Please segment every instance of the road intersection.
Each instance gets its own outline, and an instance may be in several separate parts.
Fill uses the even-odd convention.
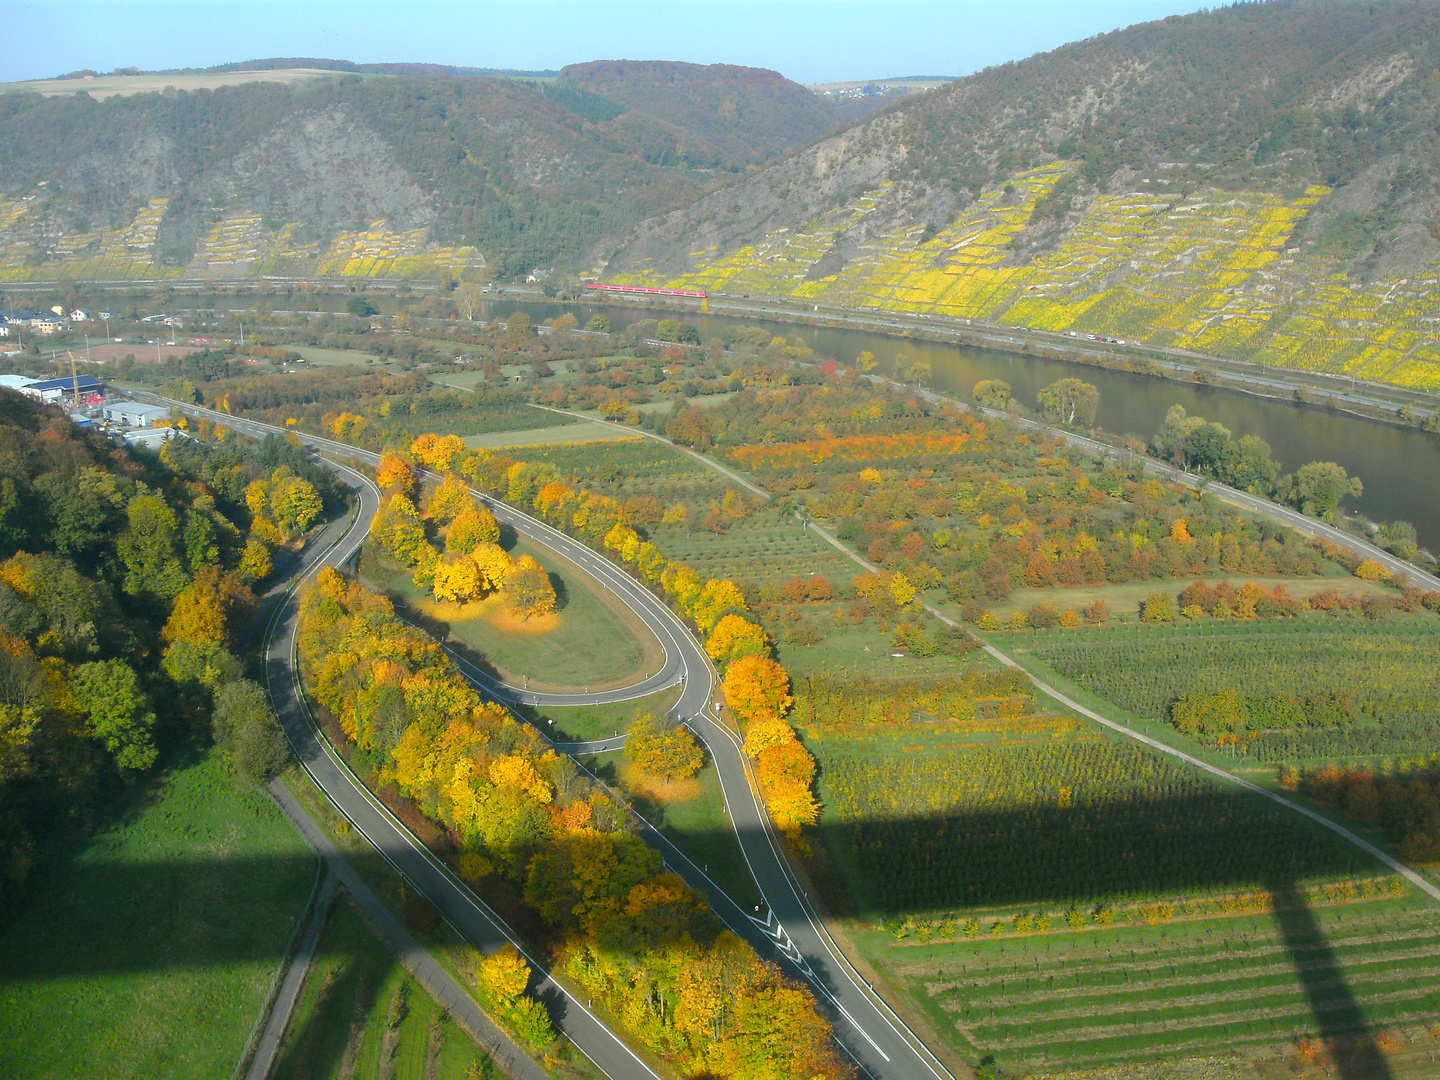
[[[670,712],[702,739],[718,773],[728,816],[764,904],[760,911],[745,911],[713,880],[648,823],[636,818],[638,835],[662,853],[668,867],[706,895],[724,924],[810,987],[832,1019],[835,1040],[865,1074],[877,1080],[954,1080],[951,1073],[857,972],[830,935],[785,856],[759,798],[749,762],[737,732],[714,718],[715,671],[699,642],[667,606],[623,570],[585,546],[526,513],[476,492],[502,523],[582,567],[640,617],[660,641],[666,656],[660,672],[628,687],[581,695],[544,695],[497,683],[457,656],[457,666],[478,688],[507,704],[595,704],[628,700],[680,682],[684,689]],[[295,664],[297,586],[326,566],[342,567],[356,555],[379,508],[380,492],[370,479],[344,461],[378,465],[379,455],[350,445],[164,399],[154,400],[255,437],[292,434],[305,445],[341,460],[321,459],[355,490],[358,509],[349,521],[332,525],[306,555],[292,587],[277,606],[265,637],[267,681],[277,712],[303,766],[326,795],[397,871],[472,943],[487,953],[510,941],[526,951],[502,920],[437,858],[354,776],[323,736],[306,703]],[[612,1080],[655,1077],[656,1073],[580,1001],[547,975],[534,991],[547,1003],[559,1029]],[[619,748],[620,738],[580,744],[556,744],[557,750],[579,756]],[[543,973],[543,966],[531,955],[531,966]]]

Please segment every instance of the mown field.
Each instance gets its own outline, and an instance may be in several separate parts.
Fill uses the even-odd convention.
[[[535,687],[563,691],[623,684],[642,676],[646,658],[658,661],[659,649],[648,629],[646,642],[570,568],[546,549],[517,542],[511,554],[532,553],[549,572],[560,600],[555,614],[540,628],[506,617],[498,599],[464,606],[437,603],[413,584],[412,572],[375,547],[368,544],[362,573],[376,586],[407,607],[408,615],[444,638],[448,635],[474,659],[506,681],[533,680]]]
[[[504,1075],[405,971],[367,929],[347,899],[340,898],[333,908],[295,1011],[273,1076],[278,1080],[490,1080]]]
[[[178,766],[148,794],[136,794],[124,817],[72,856],[39,869],[30,887],[46,902],[23,906],[0,937],[0,1075],[14,1078],[133,1077],[176,1079],[231,1075],[315,883],[315,857],[266,795],[233,779],[213,750]]]

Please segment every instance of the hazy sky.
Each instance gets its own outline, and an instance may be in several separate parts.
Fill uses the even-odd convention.
[[[1195,0],[854,0],[668,0],[664,3],[593,0],[406,0],[9,0],[4,2],[6,47],[0,57],[0,80],[41,78],[81,69],[200,67],[260,57],[306,56],[366,61],[418,61],[496,68],[545,69],[600,58],[667,59],[768,67],[806,83],[913,74],[961,74],[1142,21],[1199,9]]]

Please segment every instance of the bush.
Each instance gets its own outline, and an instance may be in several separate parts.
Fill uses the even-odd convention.
[[[1147,623],[1163,623],[1174,622],[1178,615],[1175,598],[1170,593],[1157,591],[1151,593],[1141,602],[1140,609],[1141,621]]]

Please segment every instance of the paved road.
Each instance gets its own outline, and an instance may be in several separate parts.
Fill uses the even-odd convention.
[[[347,890],[364,920],[419,984],[448,1011],[459,1027],[474,1039],[512,1080],[545,1080],[546,1072],[489,1020],[462,986],[416,941],[406,927],[395,917],[284,784],[277,780],[269,785],[270,791],[294,826],[324,860],[329,876]],[[261,1080],[265,1074],[252,1074],[250,1080]]]
[[[848,963],[792,874],[754,788],[754,777],[737,734],[710,717],[715,674],[702,647],[667,606],[613,563],[530,515],[476,492],[501,520],[580,565],[627,603],[659,638],[666,652],[665,669],[679,673],[684,688],[674,711],[707,746],[719,776],[728,812],[744,857],[766,904],[760,913],[741,911],[726,894],[657,832],[641,822],[641,835],[660,849],[672,869],[708,895],[725,924],[808,983],[832,1017],[837,1043],[874,1080],[946,1080],[952,1075]],[[277,712],[303,765],[324,792],[395,868],[471,941],[488,953],[512,938],[501,920],[392,816],[324,743],[303,699],[294,665],[297,606],[292,595],[278,609],[266,637],[267,679]],[[538,988],[564,1033],[612,1079],[653,1076],[649,1068],[564,989],[546,977]],[[357,553],[380,502],[378,488],[355,470],[326,461],[358,493],[359,513],[332,542],[315,544],[298,583],[324,565],[341,566]],[[287,434],[283,429],[191,406],[181,409],[251,435]],[[378,464],[379,455],[334,441],[293,432],[304,444],[342,456]],[[590,701],[623,700],[624,689],[578,697]]]
[[[326,865],[324,877],[315,897],[300,940],[287,967],[246,1071],[246,1080],[265,1080],[271,1073],[296,1003],[313,959],[321,932],[338,889],[339,879]]]

